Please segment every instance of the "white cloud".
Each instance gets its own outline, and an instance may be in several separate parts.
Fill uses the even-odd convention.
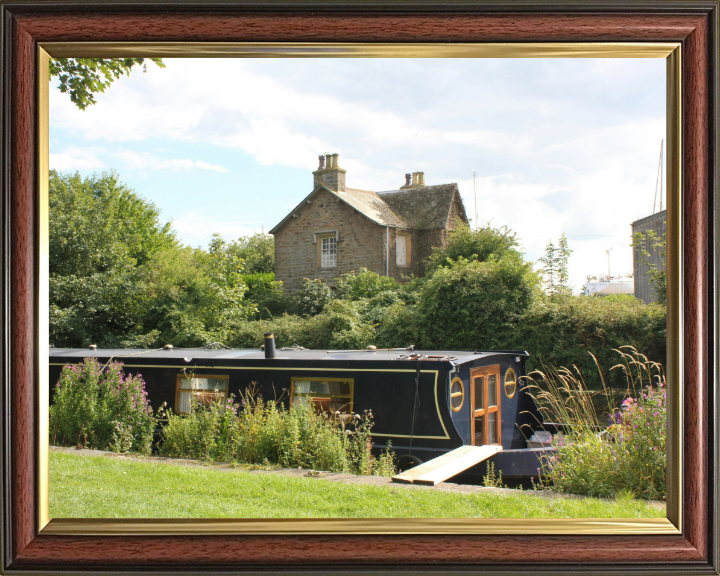
[[[49,154],[49,168],[61,171],[88,170],[101,169],[106,167],[105,163],[98,157],[105,153],[105,149],[98,147],[85,147],[69,146],[61,152],[53,153]]]
[[[179,236],[185,244],[195,247],[199,246],[207,247],[214,233],[219,233],[226,241],[235,240],[242,236],[247,236],[261,231],[261,227],[257,228],[236,223],[230,220],[225,220],[206,215],[196,211],[192,211],[183,214],[172,221],[172,227],[177,231]]]
[[[138,170],[156,170],[163,169],[180,170],[201,169],[227,173],[229,170],[220,165],[212,164],[197,160],[183,159],[163,159],[149,153],[143,152],[136,152],[128,150],[124,150],[111,155],[123,160],[128,168]]]
[[[630,222],[651,213],[659,142],[665,132],[663,63],[649,60],[381,60],[169,59],[165,70],[148,67],[148,73],[121,78],[89,108],[81,113],[57,90],[51,90],[50,114],[52,130],[107,147],[109,156],[62,152],[51,156],[59,166],[85,161],[98,168],[115,157],[134,169],[202,169],[228,172],[210,159],[219,146],[243,151],[259,165],[301,168],[309,173],[317,167],[318,153],[338,152],[350,187],[387,191],[403,184],[405,172],[424,170],[428,184],[458,182],[469,217],[473,217],[472,172],[477,170],[481,220],[515,229],[530,260],[539,259],[547,242],[567,233],[573,253],[570,259],[571,280],[579,290],[587,275],[607,273],[606,249],[611,248],[611,272],[631,271]],[[194,213],[175,221],[192,238],[207,238],[216,230],[231,238],[251,229],[225,220],[225,213],[215,219]],[[207,147],[206,162],[182,159],[166,160],[133,149],[133,142],[153,139],[153,146],[169,141]],[[289,198],[262,171],[267,196],[281,198],[266,219],[276,223],[303,197]]]

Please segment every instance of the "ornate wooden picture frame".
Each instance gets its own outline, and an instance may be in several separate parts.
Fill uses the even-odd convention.
[[[0,192],[2,297],[0,347],[2,430],[2,569],[5,573],[206,572],[358,572],[607,573],[719,574],[720,534],[718,527],[718,222],[718,0],[561,2],[489,2],[452,0],[442,3],[400,1],[312,2],[306,0],[166,1],[1,0],[2,29],[0,91],[2,98],[2,137],[0,141]],[[46,250],[42,245],[47,223],[42,206],[47,200],[47,114],[38,87],[47,84],[47,55],[82,55],[83,46],[104,46],[103,56],[153,48],[153,55],[186,55],[189,42],[212,55],[240,55],[242,45],[275,50],[280,43],[298,56],[318,45],[337,47],[326,55],[362,55],[363,47],[392,46],[406,56],[456,46],[517,44],[531,56],[563,50],[585,55],[613,54],[621,44],[629,51],[671,46],[668,62],[669,94],[668,131],[675,134],[668,157],[679,160],[667,173],[675,188],[675,220],[669,223],[668,295],[669,375],[680,391],[671,407],[670,433],[675,439],[669,475],[668,520],[661,522],[594,522],[491,521],[481,527],[465,521],[310,521],[183,521],[47,521],[47,454],[38,448],[46,436],[46,353],[42,319],[47,310]]]

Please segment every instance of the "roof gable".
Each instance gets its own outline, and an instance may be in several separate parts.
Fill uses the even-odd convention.
[[[289,214],[268,233],[273,234],[279,232],[304,205],[323,189],[378,225],[399,228],[425,229],[448,228],[453,200],[457,198],[461,220],[467,221],[466,212],[456,183],[420,187],[376,193],[376,192],[350,188],[339,191],[333,190],[321,182],[315,189],[291,210]]]

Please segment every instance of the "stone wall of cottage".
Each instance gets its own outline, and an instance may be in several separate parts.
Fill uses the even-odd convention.
[[[448,231],[444,229],[402,230],[390,228],[388,234],[385,227],[376,224],[341,201],[335,194],[322,190],[310,202],[297,209],[284,228],[275,235],[275,269],[276,279],[283,282],[285,292],[293,292],[300,289],[304,278],[320,278],[330,286],[334,286],[334,279],[345,273],[366,268],[381,275],[388,275],[401,282],[411,275],[420,276],[424,274],[424,260],[432,253],[432,248],[446,245]],[[314,233],[331,232],[338,231],[337,266],[324,268],[319,265],[319,246],[314,240]],[[406,266],[396,266],[396,239],[399,234],[407,234],[410,238],[410,263]],[[448,224],[450,229],[454,228],[457,217],[465,218],[457,196],[452,203]],[[389,241],[389,261],[386,269],[386,237]]]
[[[330,286],[334,286],[334,279],[345,273],[358,270],[363,267],[379,274],[385,274],[385,229],[357,212],[339,199],[335,194],[322,190],[307,203],[295,211],[297,218],[293,217],[287,223],[275,236],[275,267],[276,279],[283,282],[285,292],[294,292],[301,288],[303,278],[320,278]],[[324,268],[319,265],[318,254],[318,244],[314,242],[314,233],[330,232],[336,229],[338,233],[337,256],[337,266]],[[394,236],[392,228],[390,232],[394,242]]]

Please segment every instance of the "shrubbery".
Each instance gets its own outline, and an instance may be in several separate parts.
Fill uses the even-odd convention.
[[[144,382],[141,376],[125,376],[120,362],[112,362],[104,369],[94,358],[87,358],[78,365],[66,365],[54,390],[54,402],[50,409],[50,443],[67,446],[77,446],[119,452],[133,451],[143,453],[150,453],[155,421],[147,399]]]
[[[542,482],[553,489],[570,493],[600,497],[616,496],[624,492],[639,497],[653,499],[664,498],[666,494],[666,394],[664,373],[661,365],[648,361],[646,357],[627,346],[626,351],[618,350],[622,357],[620,364],[615,366],[626,378],[628,394],[620,409],[615,408],[612,396],[606,396],[609,422],[599,416],[592,403],[580,372],[546,367],[532,374],[529,388],[544,416],[550,421],[563,422],[568,426],[562,433],[554,436],[552,442],[555,452],[544,464],[541,473]]]
[[[266,464],[369,475],[391,475],[395,473],[393,452],[386,452],[376,459],[371,453],[371,440],[372,414],[327,414],[316,411],[311,403],[299,404],[288,410],[279,401],[265,401],[250,390],[236,404],[231,397],[225,402],[219,401],[207,407],[192,405],[191,414],[180,416],[169,413],[164,432],[163,453],[173,457]]]

